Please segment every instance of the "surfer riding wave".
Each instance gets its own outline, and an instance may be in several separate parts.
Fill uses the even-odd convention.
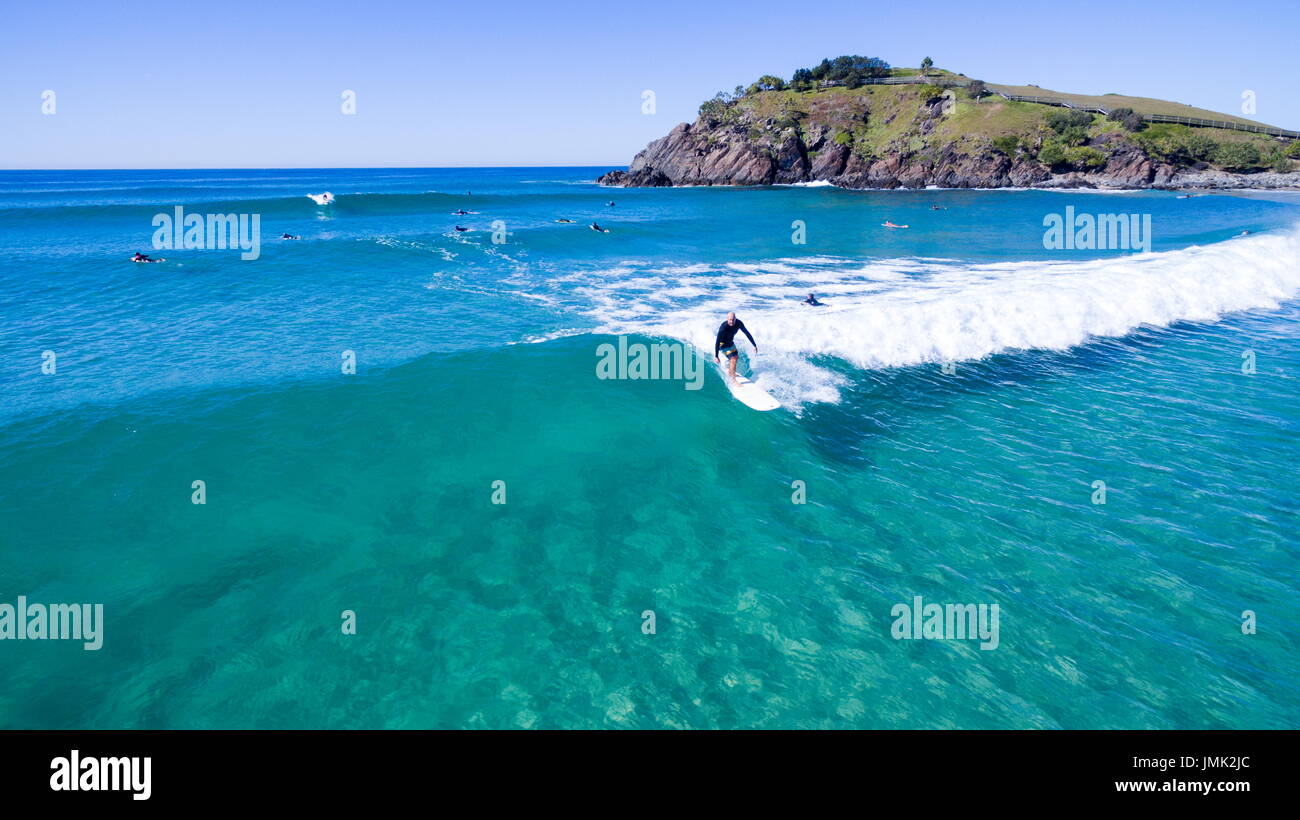
[[[719,327],[715,341],[715,361],[720,363],[719,352],[728,356],[729,377],[733,383],[737,383],[736,370],[739,354],[734,339],[737,332],[743,332],[753,346],[756,355],[758,348],[756,342],[742,321],[737,318],[734,312],[729,312],[726,319]]]

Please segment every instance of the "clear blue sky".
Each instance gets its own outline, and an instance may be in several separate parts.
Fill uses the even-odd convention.
[[[70,2],[29,0],[6,5],[0,54],[0,168],[143,168],[535,165],[620,165],[679,121],[692,119],[701,100],[769,72],[784,77],[827,56],[856,52],[910,67],[928,55],[938,65],[979,79],[1085,93],[1113,92],[1162,98],[1239,114],[1243,89],[1256,92],[1256,120],[1300,129],[1300,4],[1296,0],[1206,4],[1153,0],[1082,2],[763,2],[454,2]],[[344,89],[357,92],[357,115],[339,113]],[[41,115],[41,92],[56,91],[57,114]],[[641,92],[657,93],[657,114],[641,114]]]

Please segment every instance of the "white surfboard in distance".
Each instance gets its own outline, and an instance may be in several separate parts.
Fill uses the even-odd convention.
[[[733,383],[727,371],[724,367],[721,371],[723,379],[733,396],[750,408],[760,411],[769,411],[781,407],[781,403],[743,375],[737,374],[737,383]]]

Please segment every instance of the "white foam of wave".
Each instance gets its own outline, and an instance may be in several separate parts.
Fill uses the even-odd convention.
[[[1036,188],[1032,190],[1038,191],[1077,194],[1127,194],[1129,195],[1147,192],[1148,189],[1103,188],[1102,188]]]
[[[780,263],[790,263],[806,265],[839,265],[847,261],[844,257],[826,256],[812,256],[808,257],[785,257],[774,260]]]
[[[566,338],[585,334],[591,332],[587,329],[583,328],[564,328],[545,333],[529,335],[517,341],[506,343],[510,345],[523,344],[538,344],[561,338]]]
[[[386,236],[373,237],[374,243],[387,247],[402,249],[406,249],[436,254],[446,261],[454,261],[458,255],[446,248],[436,245],[432,246],[422,241],[407,240]]]
[[[857,368],[884,368],[978,359],[1002,352],[1029,349],[1066,350],[1098,337],[1120,337],[1142,326],[1164,327],[1179,321],[1213,321],[1229,312],[1276,307],[1300,293],[1300,228],[1172,251],[1096,258],[974,264],[937,260],[900,259],[869,262],[819,257],[801,265],[797,259],[720,265],[705,271],[661,267],[635,269],[636,275],[664,280],[654,291],[630,293],[619,283],[587,279],[581,291],[601,332],[666,336],[686,341],[711,354],[714,334],[726,311],[735,310],[753,331],[762,351],[753,363],[756,381],[787,404],[838,400],[839,376],[811,362],[817,356],[833,357]],[[798,302],[810,290],[828,304],[814,309]]]

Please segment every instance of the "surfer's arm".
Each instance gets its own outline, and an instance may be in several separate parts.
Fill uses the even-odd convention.
[[[750,341],[752,346],[757,350],[757,345],[744,323],[737,320],[740,329]]]

